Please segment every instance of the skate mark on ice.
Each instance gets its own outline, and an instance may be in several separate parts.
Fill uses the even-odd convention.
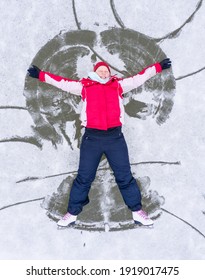
[[[28,181],[40,180],[47,179],[55,177],[67,175],[72,174],[76,174],[77,172],[77,170],[72,171],[68,172],[67,172],[51,175],[35,177],[30,177],[30,176],[25,178],[18,181],[15,182],[17,183],[22,183]],[[158,161],[143,161],[145,162],[132,163],[129,165],[134,166],[148,164],[152,164],[169,165],[181,165],[181,162],[179,161],[174,162]],[[97,171],[107,170],[111,168],[108,167],[103,167],[105,168],[99,168]]]
[[[81,30],[81,24],[78,19],[76,9],[75,0],[72,0],[72,6],[75,22],[78,30]]]
[[[118,13],[117,12],[116,7],[114,1],[115,0],[110,0],[110,3],[111,9],[113,13],[114,17],[116,21],[119,25],[120,27],[124,29],[125,27],[126,29],[126,27],[120,17]]]
[[[9,105],[5,106],[0,106],[0,109],[4,109],[19,110],[24,110],[28,112],[28,108],[20,106],[12,106]],[[49,113],[41,111],[41,114],[49,115]]]
[[[185,220],[181,218],[173,213],[163,208],[160,209],[168,214],[173,216],[184,223],[190,227],[198,233],[204,238],[205,238],[205,235],[199,230],[191,224]]]
[[[152,38],[157,42],[161,42],[166,39],[171,39],[175,38],[179,36],[183,28],[194,19],[194,17],[201,7],[203,2],[203,0],[200,0],[197,5],[195,10],[181,26],[175,30],[160,38]]]
[[[40,201],[44,199],[46,197],[43,197],[39,198],[28,200],[18,202],[4,206],[0,208],[0,211],[4,210],[11,207],[17,206],[23,204],[32,203],[30,202]]]
[[[42,145],[39,140],[35,137],[24,137],[14,136],[10,138],[0,139],[0,143],[13,142],[18,142],[23,143],[30,144],[34,145],[39,148],[42,149]]]
[[[174,79],[179,80],[180,80],[188,77],[193,75],[197,74],[202,71],[205,70],[205,67],[202,67],[202,68],[194,72],[187,74],[183,76],[178,76],[180,77]]]

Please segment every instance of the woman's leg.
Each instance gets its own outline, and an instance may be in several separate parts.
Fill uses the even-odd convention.
[[[101,158],[103,153],[101,150],[98,139],[91,136],[89,136],[85,133],[82,139],[80,150],[80,159],[78,172],[77,176],[74,181],[71,189],[68,207],[67,211],[73,215],[78,215],[82,210],[83,206],[90,202],[89,201],[88,194],[92,183],[95,178],[96,172]]]
[[[106,149],[105,153],[109,163],[114,173],[115,179],[125,203],[131,211],[137,211],[142,208],[141,201],[141,193],[136,181],[133,177],[131,172],[129,159],[127,145],[124,138],[123,133],[119,133],[118,137],[114,138],[106,143]]]

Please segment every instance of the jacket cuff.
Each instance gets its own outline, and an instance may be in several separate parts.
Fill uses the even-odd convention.
[[[41,82],[45,82],[45,72],[41,71],[40,71],[39,75],[39,79]]]
[[[162,68],[160,64],[161,63],[157,63],[155,64],[156,72],[157,73],[158,73],[162,72]]]

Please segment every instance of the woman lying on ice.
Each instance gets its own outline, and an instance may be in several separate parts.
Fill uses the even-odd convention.
[[[167,58],[158,63],[156,63],[146,68],[139,73],[131,77],[125,78],[119,78],[112,76],[109,65],[105,62],[98,62],[94,67],[93,72],[89,72],[88,77],[80,80],[73,80],[42,71],[37,66],[33,65],[27,70],[30,77],[39,79],[42,82],[47,83],[70,93],[81,96],[83,104],[80,120],[85,128],[85,132],[82,138],[80,150],[80,157],[78,173],[73,183],[71,188],[67,211],[63,218],[59,220],[57,224],[64,227],[75,223],[78,215],[89,201],[88,195],[92,183],[95,178],[96,172],[102,156],[104,153],[114,173],[115,179],[125,203],[132,212],[132,216],[135,223],[147,226],[153,225],[153,222],[142,209],[141,198],[141,194],[136,181],[132,176],[129,159],[127,146],[121,129],[124,119],[123,94],[132,90],[140,86],[152,77],[163,70],[171,67],[171,60]]]

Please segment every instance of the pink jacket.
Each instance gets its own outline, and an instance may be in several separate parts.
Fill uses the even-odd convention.
[[[81,80],[73,80],[59,76],[54,75],[50,73],[41,71],[40,73],[39,80],[47,83],[75,95],[81,95],[83,103],[83,105],[80,118],[83,126],[90,128],[94,128],[102,130],[106,130],[112,127],[121,126],[124,122],[124,113],[123,98],[123,94],[132,90],[140,86],[144,83],[149,79],[162,71],[162,69],[159,63],[156,63],[146,68],[142,71],[136,75],[126,78],[118,78],[112,75],[108,82],[104,84],[94,81],[88,78],[84,78]]]

